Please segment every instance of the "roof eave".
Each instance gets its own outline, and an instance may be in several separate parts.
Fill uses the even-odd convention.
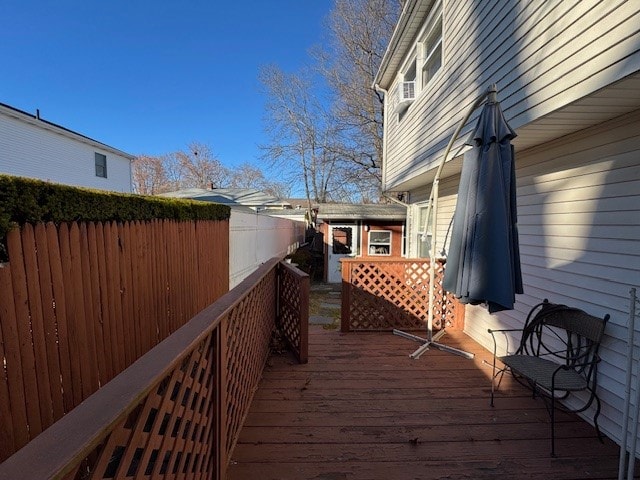
[[[404,51],[398,52],[398,48],[405,39],[412,44],[413,39],[418,32],[422,22],[416,23],[411,21],[416,9],[422,5],[423,9],[428,12],[437,0],[407,0],[404,6],[379,67],[378,71],[373,82],[373,88],[377,86],[386,90],[390,87],[395,77],[400,61],[399,60],[392,65],[392,60],[396,59],[398,55],[402,58],[407,53]]]
[[[0,112],[24,122],[62,135],[120,156],[132,161],[137,157],[115,148],[96,140],[57,124],[43,119],[6,104],[0,102]]]

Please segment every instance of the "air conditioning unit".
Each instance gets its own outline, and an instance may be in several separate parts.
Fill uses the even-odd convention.
[[[415,88],[415,81],[405,81],[399,83],[398,88],[398,100],[397,109],[406,109],[410,103],[414,101],[416,95]]]

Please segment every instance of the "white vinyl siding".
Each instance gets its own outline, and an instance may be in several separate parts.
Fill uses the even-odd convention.
[[[539,0],[519,2],[501,0],[487,1],[460,0],[443,2],[443,31],[444,45],[442,70],[416,99],[400,123],[394,118],[387,118],[385,173],[385,190],[392,190],[410,177],[430,170],[446,146],[455,125],[464,115],[477,95],[493,83],[498,84],[498,97],[507,118],[513,128],[519,128],[636,71],[640,60],[640,4],[630,1],[587,2]],[[470,120],[466,132],[475,121],[476,113]],[[396,82],[388,90],[394,91]]]
[[[517,154],[518,222],[525,295],[517,295],[515,309],[492,316],[482,307],[467,307],[464,331],[486,347],[492,349],[492,342],[486,328],[520,328],[530,308],[543,299],[579,307],[596,316],[611,315],[601,353],[603,360],[599,370],[599,392],[603,405],[600,423],[604,433],[619,441],[626,347],[626,325],[628,320],[629,290],[640,283],[640,111],[583,132]]]
[[[295,251],[304,240],[305,222],[281,218],[260,213],[249,213],[232,207],[229,226],[229,245],[230,289],[237,285],[266,261],[276,256],[281,258]]]
[[[0,112],[0,173],[33,178],[76,186],[128,193],[132,192],[131,179],[131,160],[96,142],[82,141],[75,138],[73,134],[69,136],[38,126],[37,122],[29,123]],[[107,156],[108,178],[96,176],[95,153]]]

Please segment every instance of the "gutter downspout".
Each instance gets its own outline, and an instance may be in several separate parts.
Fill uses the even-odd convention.
[[[386,185],[385,172],[384,167],[386,163],[387,153],[387,140],[386,142],[387,134],[387,104],[388,90],[384,89],[377,83],[373,85],[373,86],[376,91],[381,93],[384,95],[383,112],[383,147],[381,163],[382,181],[382,192],[385,196],[385,183]]]
[[[384,89],[377,83],[373,85],[374,89],[384,95],[383,114],[383,152],[381,168],[382,176],[382,195],[389,200],[406,208],[405,223],[410,217],[410,209],[411,205],[401,201],[389,195],[385,189],[386,183],[386,176],[384,166],[386,165],[387,153],[387,116],[388,112],[387,107],[387,102],[388,90]]]

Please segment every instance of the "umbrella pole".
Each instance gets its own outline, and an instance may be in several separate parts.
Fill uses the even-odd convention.
[[[436,172],[433,182],[428,204],[425,224],[423,235],[426,235],[430,217],[431,218],[432,238],[430,253],[429,278],[429,302],[427,324],[427,335],[425,339],[396,329],[392,330],[394,334],[423,344],[419,348],[409,355],[411,359],[417,359],[431,347],[471,359],[474,358],[474,354],[436,342],[446,333],[444,326],[437,334],[433,336],[433,317],[435,297],[435,280],[437,232],[437,219],[440,177],[448,156],[456,140],[472,114],[482,103],[486,99],[492,102],[497,101],[497,86],[493,84],[488,87],[487,91],[477,97],[464,117],[459,123],[449,142]]]

